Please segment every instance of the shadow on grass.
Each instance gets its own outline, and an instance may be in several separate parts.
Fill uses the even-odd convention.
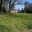
[[[30,23],[25,23],[27,29],[32,29],[32,22]]]
[[[32,25],[31,22],[28,26],[27,24],[27,29],[32,29]]]
[[[11,30],[8,26],[4,25],[0,25],[0,32],[11,32]]]
[[[27,25],[26,29],[27,28],[26,30],[25,28],[23,32],[32,32],[32,23],[30,23],[25,25]]]

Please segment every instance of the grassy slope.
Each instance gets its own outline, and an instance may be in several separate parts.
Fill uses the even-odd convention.
[[[2,16],[0,16],[0,32],[22,32],[24,29],[27,29],[29,27],[29,28],[32,28],[32,14],[26,14],[26,13],[17,13],[17,14],[4,14]],[[29,26],[29,25],[31,25]],[[30,27],[31,26],[31,27]]]

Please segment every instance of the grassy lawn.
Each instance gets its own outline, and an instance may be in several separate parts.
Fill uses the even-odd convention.
[[[27,29],[32,29],[32,14],[24,13],[14,13],[16,14],[10,13],[5,14],[7,13],[2,14],[4,15],[0,15],[0,32],[22,32]]]

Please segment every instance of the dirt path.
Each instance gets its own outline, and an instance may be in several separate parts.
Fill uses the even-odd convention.
[[[21,31],[15,28],[14,29],[13,27],[12,32],[21,32]]]
[[[22,32],[32,32],[32,29],[26,29]]]

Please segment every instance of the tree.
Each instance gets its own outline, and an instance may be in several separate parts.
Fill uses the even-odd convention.
[[[4,0],[0,0],[0,10],[1,12],[2,1]]]
[[[4,5],[5,7],[5,2],[9,1],[7,0],[0,0],[0,10],[1,12],[5,12],[6,11]]]
[[[1,9],[1,0],[0,1],[0,11]]]
[[[5,0],[4,2],[4,0],[0,0],[0,10],[2,13],[2,7],[4,7]]]
[[[5,7],[4,6],[5,2],[9,1],[7,2],[9,2],[9,10],[14,9],[14,7],[16,4],[15,5],[16,1],[18,5],[20,2],[19,0],[5,0],[1,0],[1,6],[0,7]],[[1,9],[2,12],[2,8]],[[22,1],[23,0],[21,0],[21,1]]]
[[[31,2],[28,6],[28,10],[25,12],[29,13],[32,13],[32,4]]]
[[[28,7],[29,3],[27,0],[25,3],[24,1],[24,6],[27,7]]]
[[[25,3],[24,1],[24,7],[25,5],[24,12],[26,12],[28,7],[29,3],[27,0]]]

